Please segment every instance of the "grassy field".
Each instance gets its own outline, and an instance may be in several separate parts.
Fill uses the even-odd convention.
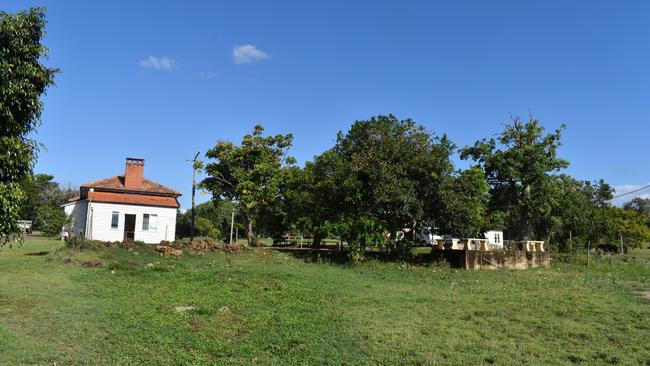
[[[587,364],[650,365],[650,301],[644,298],[650,288],[650,256],[643,250],[623,258],[596,260],[592,266],[554,262],[552,269],[480,271],[471,272],[431,266],[368,262],[356,267],[299,259],[283,253],[266,250],[253,250],[237,254],[218,252],[174,258],[156,256],[151,247],[119,248],[77,251],[61,248],[60,243],[44,239],[29,239],[21,248],[0,248],[0,363],[6,365],[36,364],[41,365],[140,365],[238,365],[242,364],[279,365],[403,364],[498,365]],[[103,264],[91,269],[80,265],[92,259]],[[193,306],[194,310],[176,313],[176,306]]]

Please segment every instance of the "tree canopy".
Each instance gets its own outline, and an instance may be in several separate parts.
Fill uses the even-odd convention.
[[[32,171],[38,149],[38,143],[29,137],[39,125],[43,104],[40,98],[54,81],[54,75],[59,70],[47,67],[41,62],[48,56],[48,50],[42,43],[46,23],[44,9],[39,8],[32,9],[14,14],[0,11],[0,194],[0,245],[13,242],[19,239],[20,230],[17,224],[19,217],[21,202],[26,198],[20,183],[29,176]]]
[[[243,137],[241,145],[237,146],[228,141],[220,141],[205,154],[207,158],[217,160],[206,163],[205,170],[208,175],[201,183],[202,187],[210,191],[215,200],[226,200],[238,202],[241,211],[247,222],[246,234],[250,245],[256,244],[253,228],[254,219],[261,213],[278,203],[282,197],[281,188],[286,179],[286,168],[296,162],[292,157],[288,156],[288,150],[291,146],[293,138],[291,134],[270,136],[263,136],[264,128],[260,125],[256,125],[252,133]]]
[[[568,166],[568,162],[558,156],[557,150],[560,145],[561,132],[565,127],[564,125],[552,133],[544,134],[544,128],[535,117],[531,116],[527,122],[522,122],[519,117],[512,117],[511,123],[506,125],[504,130],[497,139],[481,140],[471,146],[461,149],[461,159],[473,159],[484,172],[490,185],[490,196],[489,209],[494,215],[502,215],[508,235],[514,239],[530,239],[547,236],[548,228],[544,226],[548,222],[554,203],[552,174]]]
[[[569,163],[558,155],[564,125],[549,134],[533,116],[526,122],[515,116],[497,138],[479,140],[474,145],[458,149],[444,134],[440,136],[409,119],[401,120],[392,115],[381,115],[353,123],[347,132],[338,132],[335,145],[298,168],[286,154],[292,142],[291,135],[263,136],[262,126],[256,126],[252,134],[244,137],[240,146],[222,141],[206,154],[208,158],[218,160],[205,166],[209,176],[201,183],[212,192],[215,199],[236,202],[247,225],[249,241],[253,242],[253,222],[267,234],[279,236],[289,231],[311,234],[316,248],[327,235],[340,238],[349,245],[352,260],[359,259],[367,246],[387,246],[390,250],[414,243],[397,239],[397,231],[414,232],[420,227],[434,227],[438,232],[463,238],[480,237],[485,230],[503,228],[508,239],[520,240],[531,239],[548,241],[555,248],[565,250],[610,242],[623,235],[630,244],[637,245],[648,240],[647,226],[639,225],[648,222],[647,201],[635,200],[621,208],[611,206],[613,189],[603,181],[580,181],[562,172]],[[471,159],[476,164],[464,170],[455,170],[451,157],[458,150],[462,159]]]

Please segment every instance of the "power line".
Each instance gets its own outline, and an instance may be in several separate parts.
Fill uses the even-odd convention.
[[[638,189],[628,192],[615,196],[610,200],[613,200],[623,196],[638,192],[645,189],[650,188],[650,184],[648,185],[647,185]]]

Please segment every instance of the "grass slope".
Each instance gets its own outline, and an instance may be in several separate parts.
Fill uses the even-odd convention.
[[[274,365],[407,364],[609,364],[650,364],[650,303],[639,294],[650,289],[650,269],[647,256],[613,264],[601,260],[590,267],[574,264],[554,264],[553,268],[522,271],[468,271],[390,263],[371,262],[355,267],[326,263],[310,263],[281,253],[257,250],[239,254],[211,253],[194,257],[169,258],[156,256],[151,247],[128,250],[121,248],[75,251],[60,248],[59,242],[32,238],[18,249],[0,248],[0,364],[12,365],[31,364],[81,365],[90,364]],[[79,263],[96,259],[104,264],[97,268],[84,268]],[[196,310],[176,313],[175,306],[193,306]]]

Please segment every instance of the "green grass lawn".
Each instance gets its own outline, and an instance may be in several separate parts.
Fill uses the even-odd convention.
[[[259,364],[263,365],[420,364],[476,365],[483,364],[595,364],[650,365],[650,303],[642,294],[650,289],[650,256],[643,250],[611,263],[609,259],[596,260],[592,266],[554,263],[552,269],[472,271],[394,263],[367,262],[356,267],[297,259],[288,254],[265,250],[253,250],[238,254],[211,252],[204,255],[170,258],[157,256],[151,247],[121,248],[75,251],[62,248],[60,242],[30,238],[21,248],[0,248],[0,363],[6,365],[36,364],[41,365],[118,365]],[[80,264],[91,259],[104,263],[101,267],[87,268]],[[178,313],[173,309],[178,306],[193,306],[195,310]]]

